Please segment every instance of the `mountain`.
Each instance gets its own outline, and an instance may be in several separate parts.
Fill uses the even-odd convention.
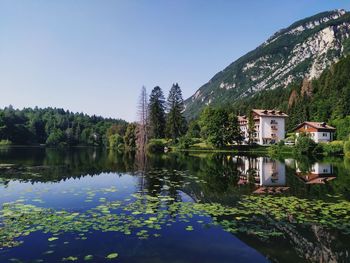
[[[343,10],[335,10],[321,13],[296,22],[287,28],[278,31],[266,41],[254,50],[239,58],[216,75],[196,91],[197,92],[185,101],[185,116],[189,119],[197,117],[200,112],[205,106],[210,105],[217,106],[229,104],[231,105],[258,94],[262,91],[279,89],[288,87],[290,84],[304,79],[309,80],[319,77],[322,72],[330,65],[336,62],[342,57],[350,52],[350,13]]]
[[[286,112],[289,116],[286,122],[286,130],[291,132],[296,125],[304,121],[311,121],[326,122],[337,128],[336,137],[343,140],[348,139],[350,131],[350,56],[346,56],[323,71],[319,77],[311,80],[305,79],[301,81],[297,81],[285,87],[279,87],[274,89],[264,90],[257,93],[253,96],[243,98],[233,103],[233,108],[239,110],[241,114],[246,114],[253,108],[261,108],[278,109]]]

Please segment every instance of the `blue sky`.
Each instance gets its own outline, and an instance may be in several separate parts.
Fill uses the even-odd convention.
[[[76,112],[82,112],[110,117],[119,117],[132,121],[136,119],[136,106],[142,84],[150,91],[154,86],[159,85],[166,95],[173,82],[178,82],[183,91],[184,98],[188,97],[220,70],[264,41],[276,31],[298,20],[322,11],[343,8],[350,11],[350,1],[322,0],[284,1],[194,0],[117,0],[113,1],[67,0],[10,0],[6,1],[0,0],[0,108],[11,104],[17,108],[40,106],[61,107]]]

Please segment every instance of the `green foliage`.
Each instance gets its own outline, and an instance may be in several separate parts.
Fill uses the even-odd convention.
[[[201,129],[199,124],[197,120],[194,120],[190,122],[188,126],[188,130],[186,136],[193,138],[200,138],[201,136]]]
[[[165,125],[166,121],[165,110],[165,101],[163,93],[160,87],[156,86],[152,91],[150,95],[149,104],[149,120],[150,134],[151,138],[164,138],[165,134]]]
[[[185,136],[184,136],[180,138],[178,143],[177,146],[180,149],[186,149],[190,148],[190,147],[194,142],[191,137]]]
[[[337,118],[334,120],[332,120],[331,124],[337,128],[336,132],[336,136],[338,140],[347,140],[350,134],[350,115],[343,118]]]
[[[122,136],[118,134],[114,134],[112,135],[108,138],[109,144],[109,148],[113,150],[119,150],[123,148],[124,146],[124,141]]]
[[[185,134],[187,127],[186,121],[183,115],[184,105],[181,89],[177,83],[172,86],[169,92],[167,103],[167,110],[166,131],[168,138],[172,138],[174,143],[179,137]]]
[[[137,125],[135,123],[132,123],[128,124],[124,138],[125,146],[126,149],[129,150],[135,150],[136,148],[137,135],[136,134]]]
[[[316,144],[312,138],[310,138],[309,134],[303,133],[301,133],[298,137],[296,141],[295,148],[296,153],[301,154],[310,154],[315,150],[316,146]]]
[[[344,143],[344,147],[343,151],[346,157],[350,158],[350,139]]]
[[[46,141],[46,145],[53,146],[64,145],[64,143],[66,140],[65,134],[60,130],[58,129],[52,130]]]
[[[256,132],[255,129],[255,123],[253,115],[251,111],[250,111],[248,119],[248,142],[249,144],[253,144],[254,142],[254,133]]]
[[[118,257],[118,253],[112,253],[108,255],[107,254],[106,259],[114,259]]]
[[[315,153],[317,153],[326,155],[331,156],[338,155],[342,155],[343,153],[344,145],[343,141],[332,141],[334,142],[326,143],[319,143],[314,150]]]
[[[147,150],[152,153],[160,152],[164,152],[164,147],[165,149],[166,145],[162,139],[151,139],[147,146]]]
[[[281,147],[285,145],[285,141],[284,140],[280,140],[278,143],[278,146]]]
[[[55,108],[47,108],[43,109],[37,108],[26,108],[22,110],[15,109],[11,106],[0,110],[0,140],[10,140],[14,145],[23,144],[40,144],[57,145],[61,144],[70,145],[89,145],[100,146],[107,145],[107,131],[112,125],[121,126],[126,126],[126,122],[122,120],[92,116],[80,113],[75,113]],[[123,130],[121,128],[118,133]]]
[[[237,118],[234,114],[227,109],[222,108],[218,108],[206,107],[201,115],[199,123],[201,128],[202,137],[214,146],[219,148],[235,143],[240,143],[242,140],[240,129]]]

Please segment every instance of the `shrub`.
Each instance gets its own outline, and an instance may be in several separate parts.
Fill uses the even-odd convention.
[[[201,130],[200,126],[198,122],[199,121],[191,121],[189,124],[188,130],[187,132],[187,136],[193,138],[200,138]]]
[[[285,141],[284,140],[280,140],[277,145],[280,147],[281,147],[285,145]]]
[[[317,145],[310,137],[308,134],[302,133],[298,136],[295,146],[295,149],[297,153],[302,154],[308,154],[312,153],[315,149]]]
[[[179,140],[178,145],[177,143],[178,148],[183,149],[187,149],[193,144],[193,140],[189,137],[185,136],[183,138],[182,136]]]
[[[344,145],[343,151],[346,156],[346,157],[350,158],[350,140],[349,140],[345,142]]]
[[[148,143],[147,148],[148,151],[153,153],[154,152],[164,152],[164,149],[166,145],[163,141],[164,140],[158,139],[153,139]]]
[[[318,148],[317,151],[322,150],[322,154],[323,153],[327,155],[339,155],[343,154],[344,144],[342,141],[332,141],[334,142],[326,143],[319,143],[319,145],[315,148]]]
[[[122,137],[118,134],[114,134],[110,136],[109,136],[108,140],[109,144],[109,148],[115,150],[122,149],[124,146],[124,142],[123,137]]]
[[[61,130],[57,129],[55,129],[55,130],[51,132],[46,141],[46,145],[53,146],[64,145],[65,141],[65,135]]]
[[[192,144],[197,144],[202,142],[204,141],[200,138],[191,138],[192,142]]]

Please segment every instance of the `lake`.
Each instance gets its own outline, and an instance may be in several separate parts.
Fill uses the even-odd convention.
[[[30,148],[12,147],[0,149],[0,262],[207,262],[350,262],[350,160],[339,158],[311,159],[306,157],[273,159],[266,156],[248,156],[231,154],[175,153],[148,155],[109,152],[101,149],[89,148],[55,149],[35,147]]]

